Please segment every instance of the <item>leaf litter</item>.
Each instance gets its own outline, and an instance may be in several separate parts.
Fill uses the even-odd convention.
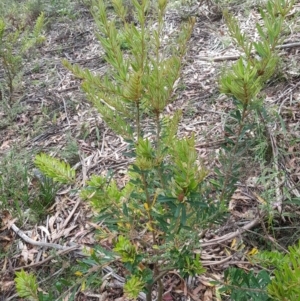
[[[91,174],[104,174],[113,169],[120,187],[126,183],[126,170],[131,161],[123,155],[128,144],[108,129],[97,112],[86,100],[80,89],[80,81],[61,65],[61,60],[65,58],[95,72],[104,73],[107,67],[101,56],[103,52],[96,38],[93,20],[86,6],[77,4],[77,17],[72,20],[65,19],[50,24],[46,42],[39,50],[37,56],[26,63],[21,92],[20,104],[23,113],[17,113],[11,124],[1,125],[0,159],[14,147],[36,153],[43,151],[59,157],[68,145],[70,136],[76,143],[77,149],[71,165],[77,169],[77,183],[80,187]],[[170,32],[189,15],[195,15],[197,19],[180,79],[175,90],[176,100],[167,107],[165,114],[171,114],[179,108],[183,110],[183,119],[180,125],[179,136],[196,134],[198,155],[210,171],[219,164],[218,159],[221,144],[225,141],[224,128],[226,113],[233,108],[231,100],[218,93],[218,80],[222,68],[238,58],[240,54],[231,42],[219,8],[203,0],[200,4],[188,5],[183,9],[170,8],[166,18]],[[25,225],[19,230],[8,210],[1,210],[0,246],[2,250],[14,249],[14,258],[0,258],[1,270],[0,292],[8,300],[14,300],[13,272],[22,268],[40,268],[56,259],[49,252],[57,248],[57,254],[66,255],[70,261],[83,257],[83,250],[97,244],[93,230],[104,225],[92,222],[93,213],[88,205],[80,200],[76,194],[70,195],[72,187],[64,186],[56,195],[54,204],[49,210],[46,220],[34,225]],[[201,254],[202,263],[207,269],[207,274],[184,280],[174,271],[163,278],[165,290],[163,300],[214,300],[218,286],[211,281],[222,280],[223,270],[232,265],[248,269],[252,266],[247,257],[253,246],[252,242],[244,244],[241,234],[261,225],[258,209],[264,187],[255,183],[260,170],[253,166],[238,185],[228,207],[230,214],[226,223],[199,235],[203,249],[194,251]],[[272,81],[265,90],[267,107],[276,109],[286,124],[285,136],[274,134],[275,146],[286,150],[286,156],[280,158],[280,170],[285,174],[285,183],[293,196],[299,198],[300,166],[299,144],[289,145],[287,138],[300,139],[299,122],[300,118],[299,49],[299,20],[293,23],[291,30],[284,43],[292,46],[281,49],[284,81]],[[83,291],[77,294],[77,300],[127,300],[122,294],[123,275],[108,266],[103,269],[103,285],[100,291]],[[255,23],[260,21],[256,6],[250,6],[247,15],[240,4],[229,8],[234,11],[240,22],[242,30],[256,38],[253,28]],[[297,2],[291,14],[299,14],[300,6]],[[286,204],[284,211],[295,210],[294,204]],[[282,124],[274,124],[273,132],[282,128]],[[7,113],[0,111],[2,121]],[[140,294],[140,299],[145,301],[145,295]],[[248,183],[254,178],[254,184]]]

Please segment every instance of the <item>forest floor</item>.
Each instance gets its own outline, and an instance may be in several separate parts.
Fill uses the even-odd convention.
[[[7,199],[0,202],[1,219],[0,236],[0,300],[19,300],[14,289],[14,273],[22,268],[36,273],[39,279],[49,279],[40,285],[46,292],[50,282],[57,289],[59,283],[70,290],[63,300],[68,300],[75,289],[76,300],[126,300],[122,293],[122,273],[112,269],[99,272],[99,287],[82,290],[73,271],[84,249],[92,248],[98,241],[94,231],[101,226],[93,220],[93,213],[87,204],[81,200],[71,186],[63,186],[56,192],[53,204],[41,218],[36,217],[24,204],[24,199],[30,202],[37,197],[38,177],[32,160],[36,154],[43,152],[65,160],[77,170],[77,187],[82,185],[92,174],[105,174],[111,169],[121,187],[126,181],[126,172],[129,161],[123,154],[128,145],[107,127],[95,109],[87,102],[85,94],[81,91],[80,82],[62,64],[62,58],[103,75],[107,67],[102,57],[103,52],[95,34],[96,30],[93,18],[87,6],[72,0],[72,8],[66,16],[52,17],[45,32],[46,40],[34,53],[26,58],[24,72],[14,93],[15,103],[8,103],[3,100],[0,104],[0,156],[1,198]],[[234,106],[231,99],[219,93],[219,78],[222,71],[239,58],[240,53],[233,44],[224,21],[221,8],[215,5],[209,6],[204,4],[173,5],[168,9],[166,20],[171,32],[190,15],[196,16],[196,22],[180,79],[174,95],[174,102],[167,107],[165,114],[172,114],[179,108],[183,110],[183,118],[180,124],[179,135],[183,136],[195,134],[199,156],[208,170],[213,171],[218,162],[221,144],[225,141],[224,127]],[[259,195],[266,187],[249,184],[262,173],[256,162],[245,159],[245,171],[232,198],[228,203],[228,219],[224,224],[212,229],[200,237],[203,243],[201,257],[208,273],[192,279],[182,279],[174,272],[165,276],[164,282],[167,292],[165,300],[216,300],[216,286],[209,281],[223,281],[223,271],[230,266],[238,266],[247,270],[253,267],[248,259],[249,251],[260,248],[266,239],[262,222],[256,215],[260,199],[249,196],[249,189]],[[300,40],[300,5],[297,1],[291,13],[290,31],[283,43],[289,45],[279,51],[282,61],[276,78],[269,82],[263,92],[267,109],[275,112],[281,121],[271,124],[278,148],[284,151],[279,167],[285,178],[284,185],[288,185],[293,199],[300,198],[300,58],[299,54]],[[286,203],[273,221],[273,236],[267,236],[285,247],[293,244],[298,240],[300,228],[300,209],[294,204]],[[246,2],[242,4],[232,4],[227,7],[240,20],[241,28],[255,38],[254,28],[260,17],[256,6]],[[24,213],[21,220],[11,212],[19,211]],[[5,76],[0,67],[0,81]],[[69,277],[69,283],[61,282]],[[56,249],[58,243],[63,249]]]

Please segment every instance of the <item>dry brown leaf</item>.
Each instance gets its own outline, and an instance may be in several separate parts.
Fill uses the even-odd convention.
[[[50,230],[52,236],[55,231],[56,233],[56,228],[55,230],[54,225],[56,220],[56,216],[51,216],[48,223]]]
[[[213,293],[212,289],[208,288],[207,289],[204,294],[203,299],[203,301],[212,301],[213,299]]]
[[[74,225],[70,227],[62,230],[58,232],[56,230],[53,234],[52,232],[52,242],[62,237],[67,237],[69,236],[71,231],[76,228],[78,227],[78,225]]]
[[[165,301],[173,301],[174,299],[170,292],[168,292],[164,294],[162,299]]]
[[[5,292],[10,291],[13,287],[15,283],[13,282],[15,281],[0,281],[0,292]]]
[[[8,149],[10,147],[10,143],[14,141],[12,140],[6,140],[8,141],[4,141],[0,147],[0,150]]]
[[[201,290],[203,290],[204,291],[206,287],[206,286],[200,283],[199,283],[195,289],[194,288],[192,292],[194,296],[195,295],[198,295]]]
[[[28,264],[28,256],[29,258],[28,250],[27,246],[24,244],[23,243],[22,253],[21,251],[21,256],[23,260],[24,263],[27,264]]]
[[[206,287],[212,287],[215,285],[211,283],[212,280],[208,278],[203,275],[202,275],[198,277],[199,281]]]

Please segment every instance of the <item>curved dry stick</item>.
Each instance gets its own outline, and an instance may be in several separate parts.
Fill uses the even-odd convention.
[[[30,268],[36,267],[45,263],[53,259],[58,256],[65,255],[65,254],[77,249],[78,249],[78,246],[72,246],[65,249],[58,251],[55,255],[51,255],[45,259],[41,261],[31,264],[19,267],[13,269],[14,271],[23,270]]]
[[[42,242],[36,241],[27,236],[26,234],[19,229],[16,225],[12,223],[9,226],[12,230],[26,242],[33,245],[43,247],[50,248],[54,248],[60,250],[66,250],[70,248],[70,247],[59,245],[60,244]]]
[[[234,238],[239,235],[255,226],[260,223],[260,221],[261,217],[256,217],[256,218],[244,226],[240,228],[234,232],[229,233],[221,237],[205,242],[201,243],[201,247],[204,247],[213,245],[221,243]]]
[[[212,57],[200,56],[196,56],[199,60],[206,61],[216,62],[220,61],[237,60],[242,56],[240,55],[230,55],[228,56]],[[276,46],[275,48],[278,49],[283,49],[296,47],[300,47],[300,42],[297,42],[293,43],[289,43],[281,45]],[[253,53],[255,53],[254,51]]]

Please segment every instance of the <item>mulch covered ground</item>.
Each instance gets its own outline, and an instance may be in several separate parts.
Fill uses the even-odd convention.
[[[82,5],[77,5],[77,17],[73,20],[66,19],[50,23],[46,43],[38,49],[36,57],[28,60],[20,88],[16,92],[23,109],[11,125],[1,127],[0,144],[0,159],[16,145],[33,153],[44,151],[59,158],[72,137],[77,143],[78,153],[69,163],[77,169],[77,182],[80,187],[93,174],[102,174],[112,169],[120,186],[126,182],[126,171],[129,161],[122,155],[127,146],[123,140],[107,128],[97,111],[90,106],[80,88],[80,82],[62,65],[61,60],[65,59],[103,75],[107,67],[102,58],[103,52],[95,36],[95,26],[89,10]],[[183,119],[180,125],[179,136],[195,134],[199,156],[210,171],[219,164],[218,157],[221,145],[224,141],[224,128],[228,111],[234,107],[230,99],[219,94],[218,81],[221,69],[239,58],[240,53],[231,42],[220,9],[203,3],[182,8],[170,7],[165,19],[171,32],[190,14],[196,16],[196,23],[180,81],[175,92],[176,100],[166,108],[166,114],[171,114],[180,107],[183,111]],[[0,230],[0,244],[4,252],[14,247],[13,258],[1,258],[0,300],[17,300],[14,290],[14,272],[21,269],[37,271],[45,266],[49,267],[56,258],[52,250],[72,262],[83,256],[82,250],[98,243],[94,236],[95,228],[102,226],[93,222],[93,215],[88,206],[72,191],[73,187],[65,186],[57,193],[55,203],[50,209],[47,219],[33,226],[24,225],[17,227],[14,219],[7,210],[2,212],[2,224]],[[206,274],[190,279],[182,279],[175,271],[165,276],[164,281],[165,292],[164,300],[214,300],[217,286],[212,285],[211,281],[222,281],[224,271],[229,265],[246,269],[255,268],[248,260],[248,254],[257,245],[248,239],[243,249],[239,248],[243,239],[241,233],[262,226],[261,235],[264,235],[261,216],[257,208],[261,201],[259,194],[264,188],[251,183],[261,173],[255,164],[250,164],[244,179],[239,184],[228,206],[231,214],[225,224],[200,235],[202,249],[194,251],[201,254],[202,263],[208,269]],[[290,24],[290,31],[280,51],[283,62],[282,69],[282,79],[270,82],[264,92],[266,106],[276,111],[286,123],[285,136],[281,133],[281,124],[273,124],[271,130],[274,148],[286,149],[286,155],[280,159],[279,169],[285,176],[284,184],[290,189],[293,197],[300,197],[299,181],[300,177],[300,144],[289,145],[291,137],[298,142],[300,137],[300,87],[299,74],[300,19],[295,18]],[[122,294],[123,274],[112,267],[107,267],[102,271],[103,285],[97,289],[77,293],[77,300],[126,300]],[[260,21],[260,16],[255,6],[243,11],[243,5],[234,5],[230,8],[240,21],[242,29],[255,39],[254,24]],[[298,210],[285,204],[277,204],[285,212]],[[300,13],[300,4],[296,3],[289,18]],[[283,225],[292,225],[294,221],[284,217]],[[0,119],[5,118],[5,113],[0,111]],[[34,186],[34,175],[30,179]],[[146,298],[141,294],[141,300]]]

